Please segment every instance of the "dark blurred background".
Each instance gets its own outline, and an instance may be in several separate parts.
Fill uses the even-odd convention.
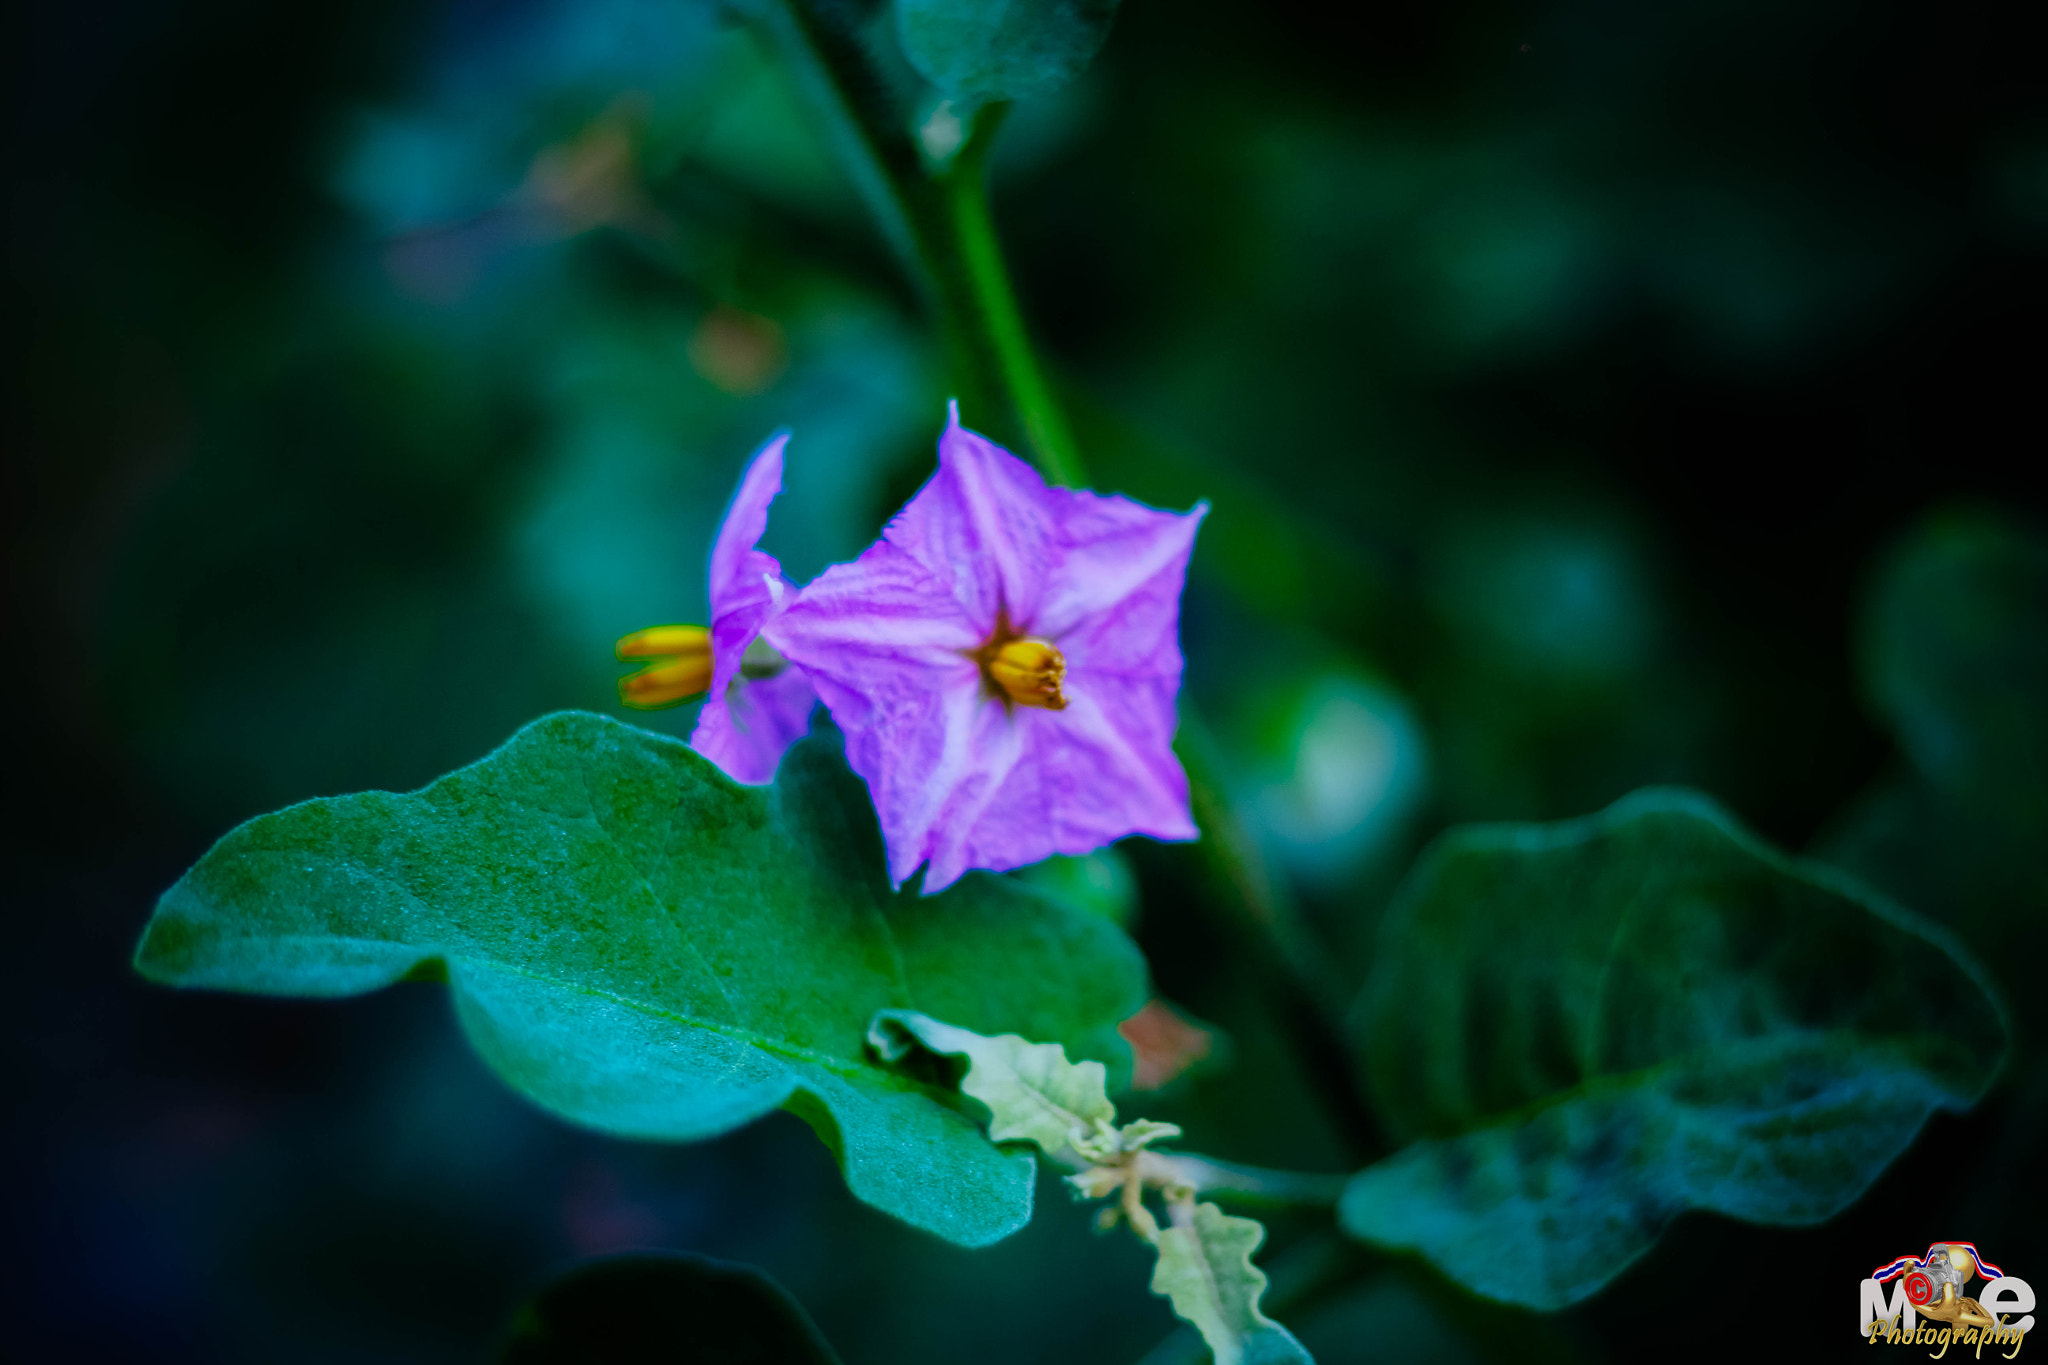
[[[554,707],[616,708],[612,640],[650,622],[701,619],[706,543],[745,456],[776,427],[796,433],[767,544],[799,579],[857,551],[929,470],[948,382],[932,329],[778,71],[742,31],[696,0],[445,0],[438,3],[17,6],[8,47],[6,554],[6,1120],[2,1349],[17,1360],[478,1361],[536,1280],[574,1257],[634,1245],[679,1246],[765,1266],[792,1288],[850,1363],[1135,1361],[1172,1326],[1130,1239],[1098,1239],[1052,1186],[1030,1231],[981,1253],[942,1246],[853,1203],[820,1146],[787,1116],[696,1148],[633,1146],[570,1130],[506,1093],[464,1048],[435,987],[323,1005],[170,994],[131,977],[126,959],[156,895],[234,821],[312,795],[420,785]],[[1857,670],[1857,625],[1879,564],[1931,517],[1973,516],[2036,534],[2048,235],[2048,114],[2023,9],[1801,0],[1336,5],[1127,1],[1107,49],[1079,86],[1014,114],[997,162],[997,209],[1030,317],[1070,403],[1098,484],[1165,506],[1211,499],[1186,611],[1189,676],[1265,842],[1355,977],[1385,896],[1421,841],[1453,820],[1576,816],[1649,782],[1701,786],[1787,848],[1834,839],[1901,763]],[[2026,1067],[1976,1115],[1943,1119],[1855,1211],[1822,1230],[1785,1233],[1694,1215],[1598,1300],[1552,1320],[1478,1309],[1413,1265],[1383,1265],[1289,1319],[1322,1360],[1638,1359],[1686,1319],[1845,1350],[1853,1285],[1877,1262],[1950,1236],[2048,1287],[2036,1158],[2048,1151],[2048,1088]],[[1271,1023],[1159,859],[1137,859],[1148,896],[1137,928],[1165,993],[1230,1035],[1230,1058],[1161,1102],[1217,1155],[1336,1170],[1343,1156]],[[1730,1275],[1782,1302],[1777,1319],[1730,1309]],[[2000,967],[2022,988],[2039,958],[2007,951]],[[687,734],[688,711],[633,719]],[[1316,1235],[1280,1219],[1276,1252]]]

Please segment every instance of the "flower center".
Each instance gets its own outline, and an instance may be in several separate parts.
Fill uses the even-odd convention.
[[[1028,636],[1006,636],[1001,632],[976,654],[985,676],[994,692],[1015,704],[1061,710],[1068,704],[1062,690],[1066,664],[1063,655],[1050,641]]]

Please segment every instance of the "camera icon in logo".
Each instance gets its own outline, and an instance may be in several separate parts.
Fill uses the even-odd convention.
[[[1864,1335],[1882,1332],[1887,1340],[1895,1340],[1897,1320],[1903,1317],[1905,1334],[1911,1336],[1919,1319],[1945,1325],[1945,1330],[1963,1334],[1964,1341],[2020,1339],[2035,1325],[2032,1316],[2012,1317],[2031,1313],[2036,1301],[2030,1286],[1983,1259],[1973,1244],[1966,1242],[1936,1242],[1921,1256],[1903,1256],[1876,1270],[1864,1283],[1858,1311]],[[1986,1281],[1977,1298],[1965,1293],[1972,1279],[1980,1277]],[[1893,1286],[1887,1303],[1885,1285]]]

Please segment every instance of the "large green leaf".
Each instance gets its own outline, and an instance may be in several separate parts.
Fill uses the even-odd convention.
[[[1114,1026],[1145,1000],[1143,959],[1114,926],[1009,879],[976,874],[934,898],[890,893],[868,797],[827,739],[812,737],[789,752],[774,787],[740,787],[679,742],[586,713],[560,713],[532,723],[494,754],[413,794],[370,793],[307,802],[234,829],[164,896],[136,954],[139,970],[162,983],[300,996],[351,996],[412,976],[445,976],[467,1035],[504,1079],[548,1110],[624,1137],[691,1140],[725,1132],[782,1105],[803,1116],[838,1153],[850,1189],[865,1201],[960,1244],[987,1244],[1028,1221],[1034,1168],[1028,1156],[1001,1153],[949,1099],[870,1058],[863,1044],[867,1021],[884,1007],[924,1010],[984,1031],[1052,1039],[1123,1074],[1129,1055]]]
[[[1354,1022],[1381,1117],[1410,1146],[1355,1177],[1339,1209],[1347,1230],[1376,1244],[1415,1249],[1470,1289],[1533,1308],[1557,1308],[1593,1293],[1647,1249],[1675,1215],[1694,1207],[1779,1225],[1818,1222],[1850,1204],[1911,1141],[1932,1110],[1970,1106],[1991,1082],[2006,1051],[2006,1028],[1981,972],[1946,934],[1831,871],[1772,852],[1705,797],[1652,789],[1581,821],[1455,830],[1426,853],[1387,916],[1377,963]]]
[[[1105,41],[1115,13],[1117,0],[897,0],[898,31],[905,53],[918,71],[953,98],[972,104],[1047,95],[1076,79]]]
[[[782,1287],[758,1270],[692,1254],[642,1252],[607,1257],[574,1267],[545,1286],[518,1311],[502,1354],[503,1365],[801,1365],[838,1365],[838,1358],[799,1305]]]

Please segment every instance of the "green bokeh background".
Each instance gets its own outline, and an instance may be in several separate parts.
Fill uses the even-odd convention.
[[[155,895],[234,821],[312,795],[421,785],[554,707],[616,708],[611,642],[642,624],[701,618],[707,540],[747,454],[777,428],[795,433],[767,544],[798,579],[857,552],[929,471],[949,378],[930,323],[780,75],[744,32],[695,0],[448,0],[430,5],[139,1],[120,8],[25,7],[11,52],[7,287],[16,324],[5,460],[10,753],[3,1006],[15,1100],[4,1133],[7,1338],[23,1360],[480,1360],[523,1293],[571,1257],[647,1244],[764,1265],[807,1306],[847,1361],[1136,1361],[1172,1325],[1128,1239],[1096,1239],[1053,1187],[1030,1231],[983,1253],[943,1247],[852,1203],[819,1147],[788,1118],[697,1148],[632,1147],[565,1129],[506,1094],[461,1047],[438,994],[410,987],[346,1006],[173,996],[129,978],[126,955]],[[1175,508],[1211,500],[1184,613],[1189,690],[1210,718],[1248,816],[1350,976],[1362,974],[1380,906],[1421,841],[1451,821],[1578,816],[1649,782],[1701,786],[1784,847],[1843,849],[1900,790],[1902,760],[1858,677],[1858,620],[1886,557],[1931,516],[2039,537],[2039,322],[2048,291],[2048,118],[2019,16],[1904,3],[1460,3],[1372,8],[1128,1],[1102,57],[1077,86],[1014,111],[996,160],[996,208],[1024,302],[1100,486]],[[1358,1285],[1289,1319],[1322,1360],[1630,1359],[1739,1271],[1785,1287],[1787,1345],[1846,1351],[1850,1295],[1870,1266],[1947,1236],[2048,1287],[2038,1156],[2048,1145],[2048,1087],[2030,1041],[2007,1089],[1970,1118],[1940,1121],[1861,1206],[1828,1228],[1789,1234],[1696,1216],[1598,1300],[1547,1321],[1475,1305],[1413,1265],[1368,1264]],[[1164,993],[1229,1033],[1228,1057],[1157,1104],[1219,1156],[1340,1170],[1345,1151],[1181,863],[1137,848],[1141,937]],[[1958,874],[1922,860],[1892,885],[1928,912],[2001,927],[1981,946],[2024,995],[2048,904],[2039,875],[1984,872],[1996,849]],[[1315,1219],[1279,1219],[1275,1248],[1310,1245]],[[2040,614],[1995,623],[2038,657]],[[635,720],[687,734],[687,709]]]

